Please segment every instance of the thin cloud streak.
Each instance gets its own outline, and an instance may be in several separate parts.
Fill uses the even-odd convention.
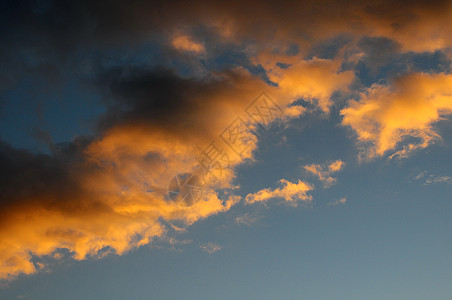
[[[339,199],[334,201],[332,201],[328,203],[327,202],[327,206],[335,206],[345,204],[347,200],[345,196],[344,198]]]
[[[208,253],[208,254],[212,254],[216,252],[221,250],[223,247],[223,246],[216,244],[212,242],[207,242],[207,243],[200,246],[201,250]]]
[[[274,189],[267,188],[259,191],[255,193],[248,194],[245,198],[246,203],[251,204],[258,202],[266,202],[272,199],[281,198],[287,202],[295,206],[300,202],[308,203],[312,201],[312,196],[307,194],[315,188],[308,183],[298,180],[297,184],[284,179],[280,179],[281,187]]]

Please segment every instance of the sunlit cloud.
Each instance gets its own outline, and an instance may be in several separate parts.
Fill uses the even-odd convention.
[[[315,58],[308,61],[298,61],[295,65],[288,67],[288,69],[274,74],[270,73],[270,79],[279,85],[280,97],[284,99],[290,99],[294,101],[302,98],[318,105],[324,112],[328,113],[333,102],[331,98],[335,92],[340,91],[347,92],[349,86],[354,78],[353,71],[340,71],[340,61],[335,61]],[[291,106],[285,113],[289,115],[299,115],[304,111],[296,106]]]
[[[280,179],[281,187],[274,189],[267,188],[254,193],[249,194],[245,197],[245,201],[249,204],[260,202],[265,202],[272,199],[282,199],[291,204],[296,205],[300,202],[308,203],[312,200],[312,196],[308,193],[314,189],[313,186],[300,180],[296,184],[284,179]]]
[[[36,262],[34,258],[47,256],[59,259],[63,250],[76,260],[102,257],[108,253],[122,254],[166,236],[168,230],[185,230],[171,224],[178,221],[186,226],[218,213],[225,212],[243,199],[237,195],[220,196],[218,189],[233,189],[237,166],[252,160],[259,139],[253,132],[259,122],[250,119],[245,110],[262,90],[268,90],[278,108],[275,118],[284,122],[305,115],[306,108],[294,103],[301,99],[316,105],[326,114],[331,113],[335,94],[348,94],[357,79],[352,64],[358,64],[366,53],[352,49],[362,37],[381,37],[396,45],[393,51],[442,51],[451,45],[451,12],[449,3],[418,2],[408,5],[391,1],[372,3],[354,1],[347,5],[336,1],[311,1],[279,3],[277,8],[266,2],[231,1],[227,2],[203,1],[190,5],[175,3],[156,14],[153,4],[109,3],[111,10],[99,10],[101,6],[70,1],[78,13],[66,14],[63,6],[53,5],[46,14],[38,18],[28,18],[31,9],[21,9],[5,21],[14,37],[11,53],[1,51],[6,63],[23,51],[27,59],[12,64],[27,65],[26,75],[36,68],[33,61],[35,56],[46,66],[63,57],[71,62],[78,50],[127,44],[140,45],[162,41],[163,60],[156,59],[157,63],[168,64],[175,69],[157,68],[99,61],[90,61],[87,73],[104,101],[106,111],[97,121],[92,135],[78,137],[60,149],[54,146],[50,135],[36,130],[36,135],[50,145],[52,155],[36,155],[1,143],[0,149],[4,185],[0,199],[0,279],[12,280],[20,274],[31,274],[47,268],[44,263]],[[452,75],[413,73],[399,78],[387,85],[377,84],[367,89],[358,100],[351,100],[341,112],[343,125],[351,128],[356,135],[364,157],[372,158],[386,155],[404,157],[414,150],[425,148],[441,138],[434,125],[452,112]],[[314,186],[306,182],[281,179],[281,186],[275,189],[266,188],[246,196],[245,203],[267,202],[272,199],[281,199],[290,204],[309,203]],[[180,174],[196,174],[201,180],[200,194],[194,203],[176,203],[169,198],[169,183]],[[196,76],[179,74],[173,55],[193,54],[202,58],[211,57],[209,51],[218,51],[218,57],[203,61]],[[342,170],[344,163],[338,160],[333,163],[305,165],[305,170],[317,176],[327,188],[337,181],[331,175]],[[328,58],[309,54],[317,45],[338,36],[346,36],[349,41]],[[55,22],[49,16],[67,15],[66,24],[84,24],[87,15],[94,25],[62,27],[50,30],[49,25]],[[450,177],[428,175],[425,184],[450,183]],[[237,224],[250,225],[258,220],[246,214],[234,219]],[[220,250],[221,246],[209,242],[200,248],[209,253]],[[36,39],[20,36],[34,27]],[[267,111],[263,116],[266,126],[275,120]],[[258,67],[266,83],[250,70]],[[232,48],[240,54],[238,58],[226,55]],[[330,205],[344,204],[347,198],[343,198]],[[259,18],[250,19],[250,8]],[[224,168],[220,167],[218,157],[224,158]],[[40,52],[50,55],[41,59]],[[131,21],[118,23],[118,18]],[[161,2],[162,9],[170,2]],[[10,43],[1,36],[1,43]],[[197,31],[194,35],[180,33]]]
[[[171,42],[172,46],[178,50],[190,52],[193,52],[199,54],[205,53],[205,47],[201,44],[194,41],[190,36],[184,35],[178,35],[173,38]]]
[[[357,135],[358,142],[364,149],[362,153],[366,158],[373,158],[390,153],[390,157],[405,157],[414,150],[425,148],[441,138],[439,134],[434,128],[434,124],[442,120],[447,115],[452,114],[452,76],[447,74],[436,74],[414,73],[397,78],[389,86],[376,84],[363,93],[359,101],[355,100],[350,101],[348,107],[341,111],[343,118],[342,124],[351,127]]]
[[[282,119],[286,119],[297,118],[301,116],[306,112],[306,108],[300,105],[292,105],[294,106],[289,106],[284,109]]]
[[[345,166],[345,163],[341,160],[337,160],[335,161],[330,163],[318,164],[313,164],[304,166],[304,169],[309,172],[318,177],[320,181],[322,181],[325,188],[326,188],[330,187],[336,183],[337,179],[329,175],[338,172]]]
[[[3,196],[8,198],[1,211],[0,278],[10,280],[22,273],[31,274],[42,268],[33,262],[33,257],[56,256],[61,249],[67,250],[74,259],[100,258],[107,253],[123,254],[131,250],[149,243],[154,239],[164,237],[168,229],[164,223],[180,222],[189,225],[213,214],[226,211],[240,201],[241,197],[232,195],[220,199],[215,189],[232,187],[231,180],[235,177],[234,167],[251,157],[256,145],[255,136],[248,129],[240,133],[248,142],[246,150],[237,155],[219,136],[238,115],[246,115],[243,111],[258,94],[260,83],[245,74],[225,74],[218,81],[198,83],[203,87],[196,90],[196,82],[182,79],[173,74],[137,73],[128,78],[123,76],[119,81],[109,75],[116,97],[127,104],[125,111],[112,110],[101,119],[98,137],[74,142],[53,156],[38,156],[14,149],[6,145],[1,145],[2,157],[9,161],[3,171],[13,174]],[[176,203],[168,197],[169,184],[174,176],[186,173],[197,174],[204,183],[196,203]],[[203,169],[199,157],[212,140],[218,142],[223,154],[228,154],[232,158],[225,170]],[[163,102],[169,95],[177,106],[167,106]],[[177,88],[172,95],[167,94],[165,85]],[[153,118],[148,117],[156,112],[161,113]],[[199,106],[199,101],[206,101],[205,105]],[[22,171],[31,175],[22,177]],[[52,181],[43,185],[46,178]]]

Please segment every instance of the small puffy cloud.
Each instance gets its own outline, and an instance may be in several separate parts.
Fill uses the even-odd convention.
[[[204,45],[194,41],[190,36],[186,35],[177,35],[172,39],[171,43],[174,48],[178,50],[183,51],[191,52],[199,54],[205,53],[205,49]]]
[[[346,197],[342,198],[328,203],[327,205],[330,206],[334,206],[342,204],[345,204],[346,202]]]
[[[294,106],[290,106],[286,107],[283,111],[282,118],[284,120],[286,120],[300,117],[306,110],[306,108],[300,105],[292,105]]]
[[[208,242],[200,246],[201,250],[207,252],[208,254],[212,254],[222,249],[223,247],[220,245],[216,244],[212,242]]]
[[[375,84],[364,93],[363,92],[361,101],[351,100],[346,108],[341,111],[343,118],[342,124],[351,127],[356,133],[358,141],[363,148],[362,155],[367,158],[379,157],[389,152],[391,158],[395,156],[405,157],[414,150],[426,148],[436,140],[441,138],[432,125],[452,113],[452,74],[436,74],[414,73],[400,77],[387,86]]]
[[[298,201],[310,202],[312,200],[312,196],[307,193],[314,189],[313,186],[298,179],[298,183],[293,183],[284,179],[281,179],[280,182],[282,186],[279,188],[273,190],[269,188],[264,189],[259,191],[255,193],[248,194],[245,198],[246,203],[265,202],[271,199],[276,198],[282,198],[287,202],[296,205]]]
[[[318,164],[313,164],[305,166],[304,167],[305,170],[311,173],[319,178],[323,183],[325,188],[327,188],[331,186],[336,183],[337,179],[331,176],[330,175],[339,171],[345,166],[345,163],[341,160],[337,160],[335,161],[330,163]]]

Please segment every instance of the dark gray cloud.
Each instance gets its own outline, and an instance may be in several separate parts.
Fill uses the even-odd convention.
[[[52,156],[43,154],[33,154],[26,150],[16,149],[4,142],[0,141],[0,206],[1,222],[6,222],[8,219],[8,213],[13,207],[33,205],[37,202],[41,202],[50,207],[54,206],[63,209],[66,205],[71,206],[67,196],[69,191],[71,195],[75,196],[81,192],[78,184],[74,181],[70,172],[77,156],[75,153],[80,151],[80,149],[75,150],[78,143],[74,142],[69,146],[56,153]]]

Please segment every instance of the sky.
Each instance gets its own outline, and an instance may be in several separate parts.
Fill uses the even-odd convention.
[[[449,299],[452,292],[452,155],[452,2],[448,1],[260,1],[123,1],[25,0],[0,3],[0,299],[338,299]]]

